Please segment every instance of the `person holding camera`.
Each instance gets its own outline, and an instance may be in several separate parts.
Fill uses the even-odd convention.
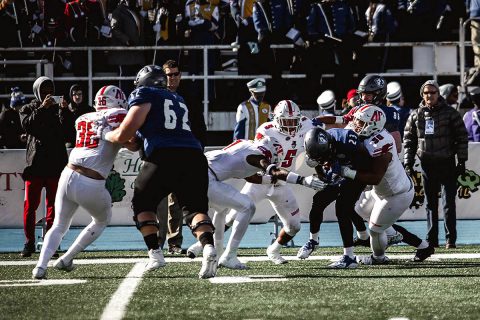
[[[59,110],[67,107],[67,103],[61,96],[54,96],[55,90],[54,83],[50,78],[43,76],[37,79],[33,85],[34,100],[20,109],[21,124],[27,135],[26,158],[27,165],[24,170],[22,176],[25,182],[24,219],[24,230],[26,239],[21,256],[28,257],[35,252],[35,233],[36,211],[40,203],[41,189],[46,188],[46,222],[47,230],[52,226],[55,214],[54,203],[59,177],[68,159],[62,127],[62,122]]]

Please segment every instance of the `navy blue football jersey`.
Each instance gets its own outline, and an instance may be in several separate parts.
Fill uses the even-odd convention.
[[[165,89],[150,87],[140,87],[133,91],[128,98],[128,110],[132,106],[147,103],[151,103],[151,108],[144,123],[138,130],[137,135],[144,140],[144,147],[145,153],[148,157],[154,149],[169,148],[187,148],[202,149],[200,142],[195,137],[191,132],[190,125],[188,118],[188,110],[182,97]]]

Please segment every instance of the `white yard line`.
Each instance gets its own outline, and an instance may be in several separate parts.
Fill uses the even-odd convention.
[[[136,263],[126,277],[122,282],[117,290],[111,298],[109,302],[105,308],[101,317],[101,320],[113,320],[122,319],[125,314],[127,306],[129,302],[135,291],[142,279],[143,274],[145,270],[145,263]]]
[[[75,259],[75,264],[81,265],[98,264],[119,264],[140,263],[144,263],[148,262],[148,258],[111,258],[107,259]],[[480,259],[480,253],[448,253],[444,254],[433,254],[429,260],[450,259]],[[0,266],[11,266],[34,265],[38,262],[35,260],[14,260],[10,261],[0,261]],[[167,257],[165,259],[168,264],[173,262],[177,263],[202,262],[201,258],[192,259],[181,257]],[[307,261],[312,260],[323,260],[334,261],[338,260],[341,256],[337,255],[324,255],[320,256],[315,255],[308,257]],[[240,256],[239,259],[241,262],[262,261],[266,261],[269,259],[265,256]],[[407,260],[413,258],[414,254],[413,252],[409,254],[387,254],[389,258],[394,259]],[[300,260],[295,256],[282,256],[287,260]],[[54,264],[52,260],[48,265]]]

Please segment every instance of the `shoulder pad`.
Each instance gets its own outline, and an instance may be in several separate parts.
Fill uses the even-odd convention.
[[[124,109],[118,108],[113,108],[115,109],[110,109],[106,111],[104,116],[108,125],[114,128],[118,127],[120,124],[124,119],[127,113],[128,112]]]

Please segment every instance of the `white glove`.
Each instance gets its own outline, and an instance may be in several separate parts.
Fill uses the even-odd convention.
[[[93,131],[97,133],[96,134],[93,138],[105,140],[105,136],[108,132],[112,131],[112,128],[107,124],[103,122],[97,121],[99,122],[95,122],[92,128]]]
[[[310,176],[304,177],[302,183],[305,186],[313,189],[319,191],[323,190],[328,184],[320,180],[319,178],[312,175]]]
[[[352,180],[354,180],[356,175],[357,171],[350,168],[346,166],[341,166],[340,171],[340,175],[346,178],[348,178]]]

